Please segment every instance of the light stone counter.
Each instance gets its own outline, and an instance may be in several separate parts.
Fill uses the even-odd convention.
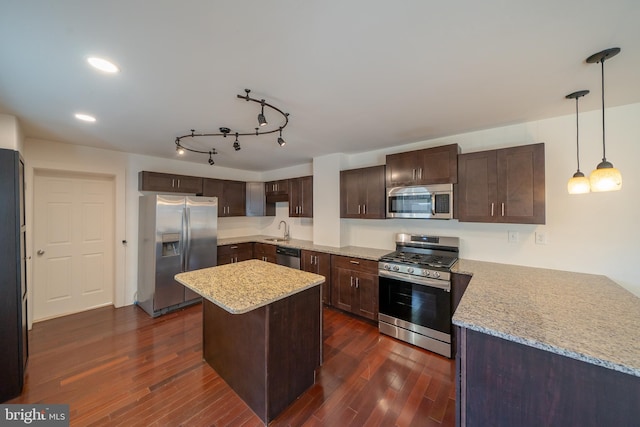
[[[640,299],[604,276],[467,260],[460,259],[453,271],[472,275],[471,281],[453,317],[453,323],[456,325],[632,375],[640,377]]]
[[[322,252],[337,255],[366,259],[376,261],[381,257],[395,250],[394,248],[388,249],[380,249],[351,246],[337,247],[318,245],[306,240],[292,239],[286,241],[276,242],[268,240],[274,238],[274,236],[256,235],[248,236],[220,239],[218,239],[218,245],[236,244],[241,243],[254,242],[271,244],[286,247]]]
[[[253,310],[315,286],[322,284],[326,280],[323,276],[270,263],[259,260],[250,260],[177,274],[174,278],[179,282],[208,300],[232,314],[242,314]]]

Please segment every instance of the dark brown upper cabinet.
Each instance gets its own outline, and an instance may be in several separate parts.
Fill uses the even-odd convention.
[[[223,180],[209,178],[205,178],[203,182],[203,196],[210,196],[218,198],[218,217],[242,216],[246,216],[246,183],[241,181]]]
[[[386,186],[391,187],[409,185],[418,185],[437,184],[456,183],[458,180],[458,172],[457,157],[460,151],[458,144],[451,144],[443,146],[407,152],[388,155],[386,157]]]
[[[146,171],[139,172],[139,191],[170,192],[202,194],[203,190],[203,178],[190,176],[162,173]]]
[[[289,208],[289,217],[298,217],[313,218],[313,176],[306,176],[304,177],[289,179],[289,188],[288,192]]]
[[[384,219],[386,215],[385,194],[385,165],[348,170],[344,170],[340,172],[340,218]]]
[[[539,224],[545,224],[545,160],[544,143],[534,144],[503,149],[461,154],[458,158],[458,183],[455,189],[457,216],[460,222],[489,222]]]
[[[283,180],[271,181],[265,183],[265,195],[267,203],[271,203],[288,201],[289,183],[289,179],[285,179]]]

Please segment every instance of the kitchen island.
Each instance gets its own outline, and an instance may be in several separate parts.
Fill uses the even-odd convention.
[[[176,280],[203,297],[203,356],[207,362],[247,404],[266,425],[315,382],[315,371],[322,362],[322,333],[321,284],[325,281],[322,276],[258,260],[247,261],[182,273],[175,276]]]
[[[605,276],[466,260],[460,259],[453,273],[473,276],[453,317],[453,323],[459,327],[457,345],[457,420],[459,426],[562,426],[569,425],[592,426],[635,425],[640,417],[640,299]]]

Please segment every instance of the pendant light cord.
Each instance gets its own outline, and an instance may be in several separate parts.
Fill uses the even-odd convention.
[[[601,82],[602,104],[602,131],[603,135],[602,139],[603,143],[603,157],[602,162],[606,162],[605,130],[605,108],[604,85],[604,63],[606,59],[602,58],[601,63]]]
[[[579,128],[578,107],[578,101],[579,97],[576,97],[576,143],[577,163],[577,172],[580,172],[580,167],[579,162],[580,164],[579,158],[580,160],[579,151]]]

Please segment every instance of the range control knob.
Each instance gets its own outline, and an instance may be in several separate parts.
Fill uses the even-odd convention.
[[[440,277],[440,273],[436,271],[437,272],[433,272],[433,277],[438,278]]]
[[[386,270],[389,270],[390,268],[389,264],[384,264],[383,268]]]
[[[424,270],[423,273],[424,276],[429,277],[430,277],[430,271],[428,270]]]
[[[394,272],[395,271],[399,271],[399,266],[395,265],[393,267]]]
[[[414,268],[412,267],[408,267],[407,272],[411,274],[414,272]]]

